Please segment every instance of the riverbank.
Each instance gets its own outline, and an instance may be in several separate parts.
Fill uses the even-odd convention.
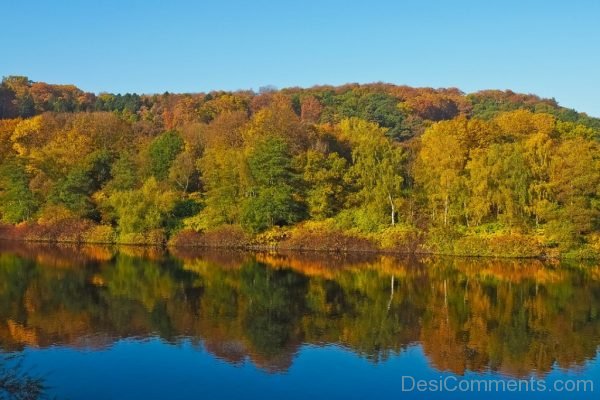
[[[545,243],[537,235],[518,232],[459,232],[447,229],[420,231],[412,227],[403,226],[391,227],[380,232],[368,233],[336,229],[325,223],[306,223],[290,227],[276,227],[259,234],[249,234],[238,226],[230,225],[203,232],[181,230],[169,236],[161,229],[138,234],[119,235],[111,226],[94,224],[88,221],[63,221],[60,225],[22,224],[17,226],[0,225],[0,239],[33,242],[91,244],[111,244],[161,246],[184,248],[222,248],[252,250],[335,252],[342,253],[370,253],[423,254],[477,257],[583,259],[600,259],[600,239],[571,249]]]

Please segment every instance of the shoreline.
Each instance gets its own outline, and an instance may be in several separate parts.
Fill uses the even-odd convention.
[[[535,260],[546,261],[596,261],[600,258],[583,258],[543,255],[505,255],[499,254],[493,255],[464,254],[420,251],[410,252],[388,249],[356,249],[291,247],[281,246],[253,245],[232,246],[211,244],[197,245],[174,244],[169,242],[160,244],[152,243],[97,242],[89,241],[49,240],[12,238],[0,237],[0,242],[11,242],[55,246],[67,245],[72,246],[119,246],[145,248],[158,248],[166,250],[174,249],[183,250],[229,250],[245,252],[270,253],[285,253],[289,252],[303,254],[308,254],[381,255],[412,257],[424,257],[428,256],[479,259]]]
[[[117,230],[107,225],[75,224],[46,224],[0,225],[0,240],[30,243],[112,246],[116,245],[187,249],[219,249],[264,252],[292,252],[343,254],[371,254],[409,256],[437,256],[485,258],[557,260],[600,260],[600,251],[595,243],[571,249],[545,245],[539,236],[529,233],[505,231],[492,234],[457,234],[451,231],[424,231],[408,226],[393,230],[367,233],[355,230],[344,230],[323,224],[306,223],[288,227],[275,227],[264,232],[252,234],[235,225],[223,225],[213,229],[200,232],[188,229],[171,232],[156,230],[133,234],[119,234]]]

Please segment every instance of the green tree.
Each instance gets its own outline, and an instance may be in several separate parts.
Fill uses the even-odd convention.
[[[241,202],[243,198],[243,185],[246,166],[244,153],[237,149],[229,149],[213,148],[206,151],[198,161],[198,166],[201,173],[201,181],[204,191],[204,208],[200,214],[187,221],[188,225],[197,230],[201,230],[224,224],[232,224],[239,223],[242,209]]]
[[[170,168],[177,156],[183,149],[184,142],[178,133],[173,131],[169,131],[162,134],[156,138],[150,143],[148,151],[151,174],[159,180],[165,180],[168,176]]]
[[[137,170],[138,168],[131,154],[127,152],[122,152],[111,167],[111,175],[112,179],[108,182],[107,187],[108,190],[112,190],[121,191],[133,189],[138,184],[138,174]]]
[[[111,169],[112,157],[107,151],[98,151],[91,154],[80,164],[75,167],[63,180],[59,181],[50,196],[50,201],[56,204],[63,204],[70,210],[83,217],[94,218],[98,218],[99,216],[91,196],[96,191],[106,182],[110,179]]]
[[[249,171],[253,184],[249,191],[249,196],[245,202],[242,213],[242,222],[245,227],[256,232],[264,230],[275,225],[285,225],[299,221],[303,215],[303,209],[298,200],[298,195],[296,189],[298,178],[292,168],[291,159],[287,143],[279,137],[268,137],[256,144],[248,158]]]
[[[335,153],[324,154],[317,151],[311,150],[306,153],[306,161],[304,166],[303,177],[308,187],[306,199],[309,210],[310,216],[315,219],[322,219],[330,217],[336,214],[343,208],[345,200],[345,191],[344,176],[347,164],[346,160]]]
[[[140,189],[115,192],[110,195],[108,200],[114,211],[114,215],[118,224],[119,230],[122,235],[127,234],[144,233],[154,229],[158,229],[164,227],[176,202],[176,194],[161,187],[155,178],[151,176],[143,185]]]
[[[349,178],[354,184],[357,190],[353,197],[353,201],[357,207],[370,210],[378,214],[371,217],[374,221],[378,221],[387,208],[387,214],[391,225],[395,225],[397,221],[397,211],[401,201],[405,158],[401,148],[386,137],[387,130],[367,121],[355,119],[341,121],[340,128],[342,133],[352,144],[352,166],[349,171]]]
[[[29,187],[29,180],[24,165],[14,156],[4,160],[0,166],[0,220],[7,223],[18,223],[26,220],[30,218],[37,208],[37,203]]]

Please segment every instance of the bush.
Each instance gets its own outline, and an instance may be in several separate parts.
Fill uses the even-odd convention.
[[[561,254],[561,257],[567,259],[576,259],[581,260],[585,259],[594,260],[600,259],[600,249],[592,244],[587,244]]]
[[[289,230],[278,227],[272,227],[272,228],[264,232],[258,234],[253,237],[251,241],[251,247],[268,248],[273,248],[278,247],[279,244],[289,238]]]
[[[10,225],[0,224],[0,239],[11,240],[23,240],[25,237],[27,226],[26,224],[21,224],[16,226]]]
[[[454,228],[450,227],[432,227],[427,233],[425,237],[425,242],[423,246],[424,252],[439,254],[454,254],[454,242],[463,235]]]
[[[84,242],[89,243],[114,243],[116,240],[116,235],[114,230],[111,226],[103,225],[94,226],[84,233],[83,238]]]
[[[167,239],[165,231],[162,229],[156,229],[145,232],[131,233],[124,233],[120,234],[118,238],[117,243],[121,244],[140,245],[148,245],[161,246],[165,244]]]
[[[180,247],[198,247],[203,245],[202,234],[195,231],[191,229],[184,229],[174,234],[169,241],[169,246]]]
[[[377,234],[378,241],[381,249],[386,250],[403,253],[413,253],[422,251],[423,234],[413,227],[409,226],[400,226],[390,227]]]
[[[26,230],[25,239],[31,241],[62,242],[81,243],[85,242],[84,237],[85,233],[94,226],[93,221],[76,218],[69,218],[67,219],[57,219],[50,222],[29,225]]]
[[[377,245],[366,237],[360,235],[356,233],[344,232],[331,226],[326,223],[307,223],[297,226],[290,231],[288,238],[281,242],[280,248],[284,249],[305,250],[332,251],[348,252],[349,251],[377,251]]]
[[[143,233],[127,233],[125,234],[120,234],[117,241],[120,244],[127,244],[138,245],[147,244],[145,236]]]
[[[538,240],[534,237],[517,233],[507,233],[505,234],[481,235],[467,235],[455,241],[454,246],[454,254],[468,256],[490,256],[513,257],[535,257],[543,255],[542,247]]]
[[[600,254],[600,233],[596,233],[589,235],[588,240],[589,246]]]
[[[145,234],[145,240],[146,238],[145,244],[154,245],[163,245],[167,242],[167,237],[165,231],[162,229],[155,229],[150,231]]]
[[[381,227],[389,226],[389,221],[386,216],[381,213],[379,209],[358,208],[341,211],[335,218],[335,221],[338,228],[342,230],[348,230],[357,229],[362,232],[375,232],[381,229]]]

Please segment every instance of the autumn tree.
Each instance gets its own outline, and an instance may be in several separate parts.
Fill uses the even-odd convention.
[[[509,143],[505,144],[495,144],[488,148],[474,150],[471,154],[471,158],[465,168],[468,176],[466,183],[469,193],[468,201],[465,207],[465,214],[467,225],[470,221],[476,224],[481,223],[486,217],[491,216],[495,219],[511,225],[521,223],[527,223],[528,210],[530,205],[529,196],[530,172],[519,146]]]
[[[466,137],[467,121],[460,119],[440,122],[427,129],[421,139],[421,147],[416,160],[414,172],[417,183],[424,188],[432,218],[435,222],[441,220],[444,226],[448,226],[452,222],[460,220],[463,215],[465,198],[465,176],[464,169],[468,155],[468,149],[461,137]]]
[[[387,209],[390,225],[395,225],[398,219],[397,210],[401,201],[403,177],[403,164],[404,158],[402,149],[393,143],[386,136],[387,130],[380,127],[376,124],[357,119],[349,119],[341,122],[340,126],[341,134],[352,143],[352,166],[349,171],[348,179],[354,183],[357,192],[352,195],[353,204],[362,209],[369,210],[373,214],[368,217],[374,221],[381,220],[380,210]]]
[[[113,192],[108,198],[108,202],[114,211],[114,217],[117,223],[121,235],[125,236],[133,234],[143,234],[164,227],[175,204],[176,196],[174,192],[162,189],[155,178],[151,176],[143,185],[140,189]]]
[[[331,217],[338,213],[344,207],[346,192],[345,194],[346,186],[344,180],[347,164],[346,160],[334,152],[327,154],[317,151],[311,150],[306,153],[305,165],[303,169],[303,178],[307,185],[306,201],[309,209],[310,216],[315,219],[321,219]]]
[[[597,143],[588,141],[581,138],[565,140],[558,148],[550,163],[549,174],[549,187],[556,204],[549,217],[550,223],[548,230],[551,236],[564,247],[580,241],[584,235],[598,229],[600,222],[600,149]]]
[[[292,154],[296,154],[304,150],[308,147],[308,134],[305,128],[301,123],[300,119],[293,110],[289,99],[282,95],[275,95],[273,101],[270,106],[262,109],[256,113],[246,126],[243,132],[243,137],[246,144],[252,147],[253,143],[262,141],[266,137],[278,137],[284,140],[287,144],[289,150]]]

